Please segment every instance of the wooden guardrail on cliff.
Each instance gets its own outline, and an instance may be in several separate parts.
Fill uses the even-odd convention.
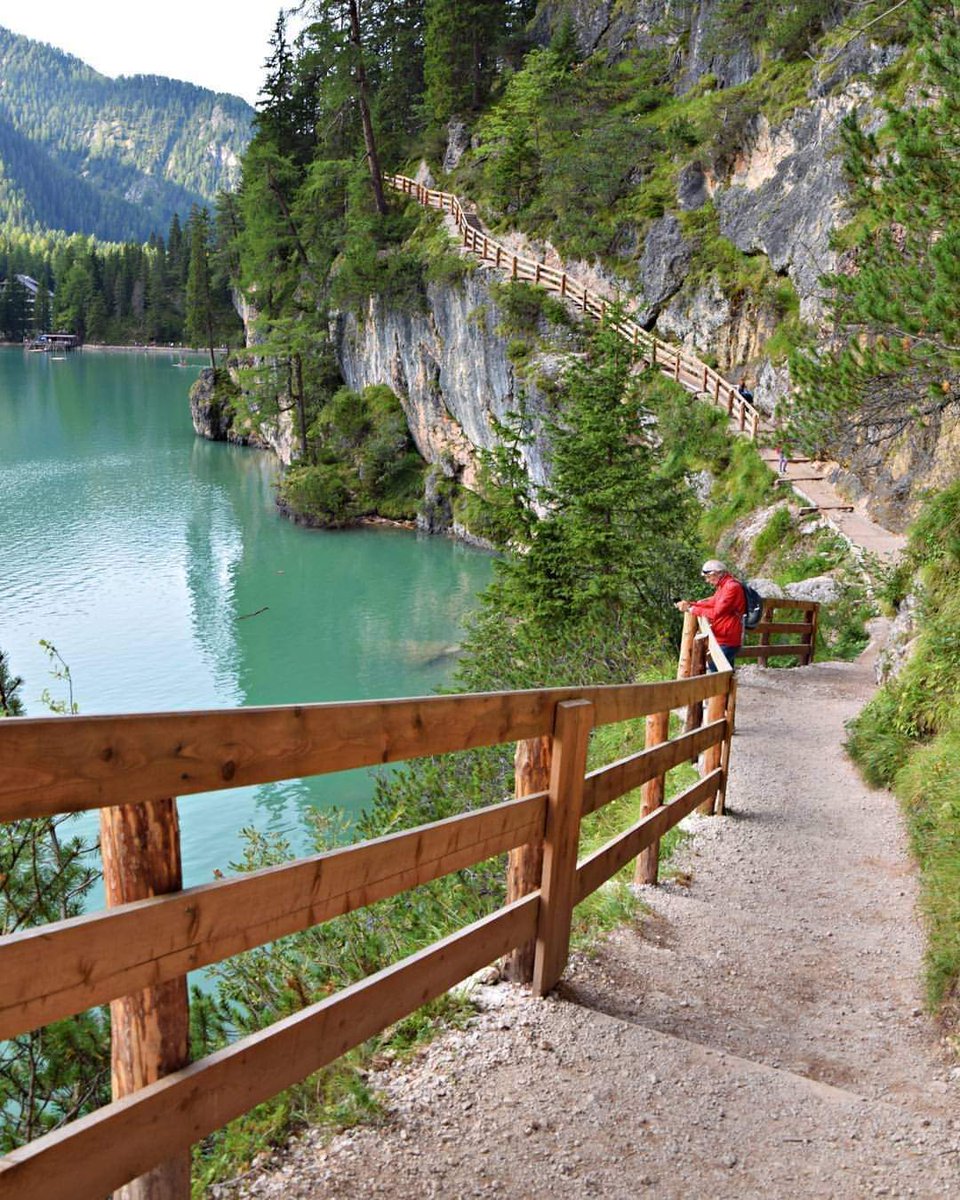
[[[612,306],[611,301],[593,292],[563,271],[515,253],[489,237],[453,194],[429,188],[406,176],[389,173],[383,177],[390,187],[412,197],[421,205],[450,213],[455,222],[464,246],[483,261],[505,271],[511,279],[529,282],[542,287],[577,305],[585,313],[601,321]],[[675,380],[688,390],[724,409],[740,430],[756,441],[762,420],[759,411],[741,395],[736,386],[721,376],[716,370],[682,349],[659,339],[627,317],[613,326],[634,348],[638,358]]]
[[[123,1200],[189,1200],[190,1147],[211,1132],[343,1054],[499,957],[508,956],[508,971],[543,995],[557,983],[566,965],[573,907],[636,858],[635,881],[656,883],[659,840],[689,812],[723,813],[735,711],[736,679],[705,621],[686,614],[677,680],[641,684],[194,712],[0,720],[0,822],[99,808],[107,909],[0,937],[0,1040],[111,1002],[113,1102],[0,1158],[0,1200],[96,1200],[123,1186]],[[515,798],[435,823],[251,873],[182,889],[176,797],[369,766],[516,741]],[[186,973],[315,925],[507,852],[506,904],[496,912],[353,985],[196,1062],[188,1063]],[[578,862],[581,818],[642,787],[641,818],[598,850]],[[586,773],[587,745],[591,728],[645,716],[645,749]],[[668,771],[699,758],[701,778],[664,804]],[[684,710],[683,731],[669,737],[670,713]],[[816,606],[807,606],[806,629],[815,630]],[[771,624],[760,636],[792,628]]]
[[[556,984],[567,960],[572,907],[640,854],[639,879],[655,882],[658,839],[694,808],[722,809],[732,725],[733,674],[728,670],[660,683],[337,704],[114,716],[0,720],[0,821],[100,808],[108,909],[0,938],[0,1038],[7,1038],[111,1001],[114,1101],[10,1153],[0,1161],[0,1198],[98,1199],[138,1176],[123,1197],[186,1199],[189,1195],[189,1147],[212,1131],[321,1067],[499,957],[513,954],[513,975],[528,976],[541,996]],[[454,818],[268,869],[181,890],[176,796],[286,779],[517,741],[517,798]],[[506,852],[510,852],[507,903],[497,912],[348,988],[194,1063],[188,1063],[186,973]],[[639,786],[644,788],[643,817],[602,849],[577,862],[580,819]],[[592,727],[647,716],[647,747],[637,754],[585,774],[588,736]],[[705,760],[703,778],[663,805],[663,778],[671,768],[700,756]],[[679,736],[666,736],[670,710],[707,707]]]

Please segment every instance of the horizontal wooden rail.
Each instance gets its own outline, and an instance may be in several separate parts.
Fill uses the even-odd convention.
[[[555,706],[562,700],[584,698],[594,704],[597,725],[624,720],[715,695],[716,682],[687,680],[661,683],[431,697],[412,699],[113,716],[20,718],[0,723],[0,821],[137,802],[164,795],[183,795],[321,774],[550,734]]]
[[[484,860],[542,836],[547,799],[543,793],[280,866],[20,932],[0,941],[0,1039],[7,1037],[172,978],[399,893]]]
[[[725,722],[717,721],[704,726],[590,773],[586,778],[582,815],[587,815],[676,766],[695,758],[707,748],[722,741],[725,735]]]
[[[764,659],[780,656],[797,656],[804,657],[808,652],[810,648],[808,643],[777,644],[773,643],[766,645],[744,645],[738,653],[738,660],[753,658]]]
[[[383,177],[388,186],[414,199],[421,205],[449,212],[455,221],[464,246],[483,261],[508,271],[512,279],[531,282],[577,304],[584,313],[602,320],[614,302],[589,290],[564,271],[517,254],[495,241],[476,227],[476,219],[467,214],[456,195],[429,188],[404,175],[388,174]],[[627,317],[612,327],[634,348],[642,360],[674,379],[687,389],[725,410],[738,429],[755,440],[761,428],[761,414],[739,391],[737,386],[723,378],[716,370],[682,349],[662,341]]]
[[[0,1200],[77,1200],[102,1197],[117,1187],[330,1062],[534,935],[540,898],[534,893],[348,988],[163,1079],[6,1155],[0,1162]]]
[[[625,866],[644,849],[659,839],[706,800],[712,799],[719,787],[721,773],[719,769],[705,776],[651,814],[643,817],[625,832],[609,842],[577,866],[576,902],[579,903]]]

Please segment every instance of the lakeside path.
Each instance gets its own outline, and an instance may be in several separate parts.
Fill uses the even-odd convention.
[[[541,1002],[511,984],[477,988],[481,1012],[466,1031],[446,1033],[405,1068],[386,1066],[368,1080],[384,1096],[385,1122],[341,1134],[326,1148],[316,1132],[233,1184],[213,1189],[214,1196],[307,1198],[386,1196],[399,1200],[499,1196],[520,1200],[566,1197],[774,1197],[943,1197],[960,1195],[960,1070],[922,1009],[922,938],[916,911],[917,886],[894,797],[866,787],[843,752],[844,725],[873,691],[872,652],[855,663],[825,663],[784,671],[742,668],[727,817],[691,818],[675,881],[643,891],[650,915],[612,935],[594,955],[573,958],[555,995]]]

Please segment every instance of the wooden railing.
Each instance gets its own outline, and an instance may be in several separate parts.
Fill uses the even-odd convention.
[[[757,658],[760,666],[766,666],[769,659],[783,656],[796,657],[801,665],[809,665],[814,659],[820,605],[816,602],[785,598],[781,599],[765,599],[760,623],[748,632],[748,639],[738,654],[738,661]],[[774,615],[777,610],[792,610],[800,614],[799,619],[787,620],[777,620]],[[771,640],[782,635],[791,635],[791,640],[786,643]]]
[[[134,1178],[122,1195],[187,1200],[190,1145],[334,1059],[494,960],[511,954],[514,975],[527,976],[540,996],[555,985],[567,961],[572,908],[638,855],[637,879],[655,882],[658,840],[691,810],[722,811],[733,719],[733,676],[709,634],[704,643],[721,670],[662,683],[436,697],[410,700],[116,716],[0,720],[0,821],[100,808],[109,908],[0,938],[0,1037],[7,1038],[111,1001],[114,1102],[13,1151],[0,1161],[1,1200],[100,1198]],[[516,798],[443,821],[244,875],[181,890],[176,796],[375,765],[505,742],[518,742]],[[194,1063],[185,1061],[186,973],[504,853],[509,852],[507,903],[501,909],[330,997]],[[581,818],[638,787],[642,787],[642,818],[598,851],[577,862]],[[646,716],[645,750],[591,772],[585,770],[589,732],[597,726]],[[701,756],[703,777],[664,804],[664,777],[672,768]],[[684,732],[668,738],[669,713],[681,707],[688,711]]]
[[[585,313],[601,321],[613,306],[613,302],[593,292],[563,271],[515,253],[489,237],[463,208],[459,199],[453,194],[429,188],[405,176],[390,173],[383,178],[390,187],[412,197],[421,205],[451,213],[464,246],[483,261],[505,271],[510,279],[530,282],[556,294],[578,306]],[[629,318],[621,318],[613,327],[634,349],[638,358],[659,370],[695,394],[724,409],[740,431],[756,440],[761,426],[760,412],[738,392],[737,386],[722,377],[716,370],[682,349],[660,340]]]

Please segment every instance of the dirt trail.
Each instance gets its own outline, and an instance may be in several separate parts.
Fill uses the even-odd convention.
[[[385,1125],[343,1133],[328,1148],[309,1135],[270,1165],[217,1192],[219,1196],[454,1198],[480,1196],[554,1197],[944,1197],[960,1195],[960,1070],[939,1044],[936,1028],[921,1011],[921,936],[915,913],[916,885],[893,797],[865,787],[841,750],[845,724],[873,689],[870,661],[819,665],[788,671],[742,669],[729,793],[729,816],[691,819],[678,881],[644,892],[653,912],[638,927],[620,930],[596,955],[573,960],[555,996],[541,1003],[509,985],[479,987],[480,1014],[467,1031],[445,1035],[404,1071],[388,1068],[370,1080],[386,1095]]]

